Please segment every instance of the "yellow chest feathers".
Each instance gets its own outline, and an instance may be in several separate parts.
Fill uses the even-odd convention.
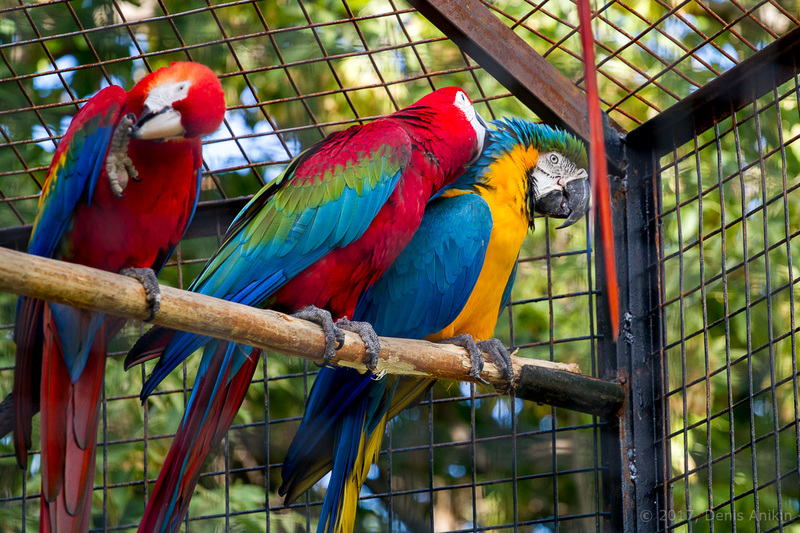
[[[535,167],[539,152],[534,148],[518,146],[511,152],[490,165],[485,174],[485,187],[481,187],[479,193],[491,209],[493,223],[491,235],[481,273],[474,289],[463,310],[451,324],[442,330],[427,337],[431,341],[439,340],[461,334],[470,334],[477,340],[485,340],[492,337],[497,320],[503,293],[529,226],[529,217],[526,197],[528,172]],[[464,193],[452,192],[450,196]]]

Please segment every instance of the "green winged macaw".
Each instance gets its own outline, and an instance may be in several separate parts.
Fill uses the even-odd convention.
[[[189,290],[252,306],[270,308],[319,321],[327,335],[326,361],[333,357],[338,335],[331,318],[352,317],[359,295],[382,275],[415,233],[429,198],[452,181],[482,152],[486,128],[463,90],[452,87],[436,90],[410,106],[378,120],[334,133],[298,155],[278,178],[263,188],[234,220],[221,245]],[[259,351],[253,348],[185,332],[154,328],[131,349],[125,364],[129,366],[154,357],[160,358],[142,392],[143,400],[172,369],[201,346],[205,348],[187,410],[147,506],[139,531],[174,531],[179,528],[208,452],[225,434],[241,404],[257,363]],[[368,343],[369,364],[374,367],[379,349],[374,332],[357,324],[339,321],[340,326],[358,331]]]
[[[545,125],[516,119],[494,122],[489,141],[480,159],[460,178],[429,203],[417,233],[388,270],[361,298],[353,319],[370,322],[378,335],[452,342],[452,338],[460,338],[467,350],[484,349],[500,363],[509,356],[499,340],[491,338],[499,315],[510,299],[519,251],[529,228],[533,226],[535,213],[567,219],[561,227],[569,226],[585,214],[590,200],[584,145],[572,135]],[[283,482],[279,490],[289,504],[331,470],[317,532],[352,532],[360,489],[377,454],[387,422],[434,383],[430,379],[390,376],[378,380],[343,367],[323,367],[315,380],[301,425],[289,449],[282,470]]]
[[[201,137],[214,132],[222,122],[226,104],[220,82],[211,70],[197,63],[178,62],[147,75],[128,92],[116,85],[102,89],[79,110],[58,146],[46,176],[27,252],[129,275],[143,282],[154,314],[160,298],[154,271],[160,270],[171,255],[192,218],[198,199],[201,171]],[[13,430],[18,463],[24,469],[31,444],[31,418],[41,408],[42,470],[41,531],[88,531],[94,475],[98,416],[104,378],[107,339],[114,335],[123,321],[96,313],[25,297],[18,298],[15,336],[17,348],[13,391],[0,407],[0,436]]]

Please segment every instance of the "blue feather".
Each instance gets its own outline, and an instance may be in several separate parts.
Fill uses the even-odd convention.
[[[287,174],[297,169],[297,165],[290,165],[286,174],[264,187],[246,206],[231,226],[223,244],[190,287],[192,291],[252,306],[262,306],[268,298],[288,281],[334,249],[345,247],[359,238],[367,229],[399,182],[403,168],[398,168],[389,173],[383,157],[376,161],[362,162],[360,169],[368,174],[381,173],[373,188],[369,176],[358,176],[354,187],[342,186],[339,198],[325,198],[319,206],[302,208],[294,203],[303,191],[298,188],[280,187],[291,183]],[[141,399],[146,398],[154,389],[180,362],[210,339],[205,336],[178,332],[167,347],[142,390]],[[342,217],[338,214],[345,209],[353,213],[353,217]],[[291,225],[285,238],[279,238],[286,224]],[[234,364],[242,364],[241,356],[233,358]],[[266,235],[274,236],[267,241]]]

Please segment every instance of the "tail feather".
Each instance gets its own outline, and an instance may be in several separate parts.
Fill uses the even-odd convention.
[[[73,384],[72,397],[72,405],[74,409],[74,415],[71,419],[74,425],[73,436],[78,446],[82,449],[87,449],[96,443],[99,409],[104,383],[105,358],[106,354],[105,339],[103,333],[98,333],[92,347],[84,369],[79,379]]]
[[[63,499],[59,499],[54,502],[47,502],[42,494],[41,499],[40,526],[40,533],[77,533],[89,531],[90,521],[90,513],[84,513],[78,520],[66,510]]]
[[[16,416],[15,414],[16,410],[13,392],[12,394],[7,395],[0,404],[0,439],[3,438],[14,430],[16,422]]]
[[[141,337],[137,341],[127,354],[124,364],[124,369],[127,370],[134,366],[155,358],[160,357],[176,332],[176,330],[156,326],[152,328]]]
[[[104,377],[106,350],[104,333],[95,335],[85,366],[77,381],[73,385],[65,363],[59,338],[48,307],[44,309],[44,344],[42,374],[42,505],[41,530],[77,532],[87,531],[91,516],[91,495],[94,479],[98,416]]]
[[[389,377],[376,381],[371,376],[359,374],[351,369],[326,367],[322,369],[314,383],[303,420],[291,444],[282,469],[283,482],[278,493],[286,496],[285,503],[290,503],[311,487],[330,470],[331,474],[318,527],[318,533],[353,531],[359,493],[371,466],[378,458],[383,435],[388,421],[421,397],[433,384],[435,380],[405,377]]]
[[[23,297],[18,300],[17,311],[17,324],[15,330],[15,338],[17,345],[13,392],[2,403],[10,408],[8,415],[0,426],[0,438],[13,429],[14,433],[14,442],[17,461],[20,468],[25,469],[27,465],[27,450],[31,448],[32,418],[39,410],[43,347],[42,342],[42,317],[45,303],[41,300]]]
[[[42,490],[45,502],[54,502],[61,491],[64,481],[64,465],[66,449],[66,422],[68,418],[68,406],[70,399],[71,382],[61,349],[55,324],[50,318],[49,307],[45,307],[43,364],[42,365],[41,406],[42,474]]]
[[[254,350],[232,376],[231,351],[238,349],[227,343],[220,342],[208,346],[207,350],[214,349],[207,370],[200,376],[195,384],[189,406],[172,444],[149,501],[138,531],[143,532],[159,531],[163,532],[177,531],[188,510],[190,500],[199,479],[202,467],[210,451],[220,442],[231,425],[248,389],[258,363],[259,350]]]
[[[319,373],[313,385],[302,422],[287,452],[282,469],[283,482],[279,489],[279,494],[285,496],[285,503],[289,504],[312,486],[330,470],[333,462],[333,452],[337,447],[337,434],[341,431],[336,427],[345,417],[362,409],[366,412],[368,404],[378,405],[387,387],[393,388],[395,378],[391,377],[375,382],[370,375],[362,375],[353,369],[325,367]]]
[[[370,433],[367,429],[369,422],[365,408],[367,405],[362,404],[362,408],[352,416],[346,416],[341,422],[336,441],[336,451],[330,478],[317,530],[318,533],[340,533],[354,531],[357,506],[360,490],[365,481],[373,462],[377,461],[387,421],[385,414]]]
[[[434,385],[435,380],[431,379],[402,376],[399,380],[389,406],[387,417],[387,421],[392,419],[403,410],[410,407],[422,399],[423,395]]]
[[[389,420],[421,398],[422,394],[433,385],[434,380],[417,378],[401,377],[396,385],[386,389],[379,404],[370,409],[370,403],[361,404],[365,409],[354,416],[345,417],[338,426],[334,449],[333,467],[318,527],[318,533],[341,533],[354,531],[355,519],[360,491],[366,479],[372,464],[377,462],[384,433]]]

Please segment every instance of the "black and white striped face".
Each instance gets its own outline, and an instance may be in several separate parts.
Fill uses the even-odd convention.
[[[568,182],[575,180],[588,179],[588,174],[586,170],[582,168],[578,168],[574,162],[568,159],[558,152],[547,152],[539,155],[536,167],[532,170],[531,175],[535,182],[535,188],[538,197],[537,200],[547,194],[556,191],[562,191]]]
[[[568,219],[559,227],[566,227],[579,220],[588,209],[591,194],[586,169],[577,166],[574,161],[567,158],[560,153],[554,151],[539,154],[536,166],[530,171],[529,178],[531,187],[529,201],[534,211],[550,217]]]

